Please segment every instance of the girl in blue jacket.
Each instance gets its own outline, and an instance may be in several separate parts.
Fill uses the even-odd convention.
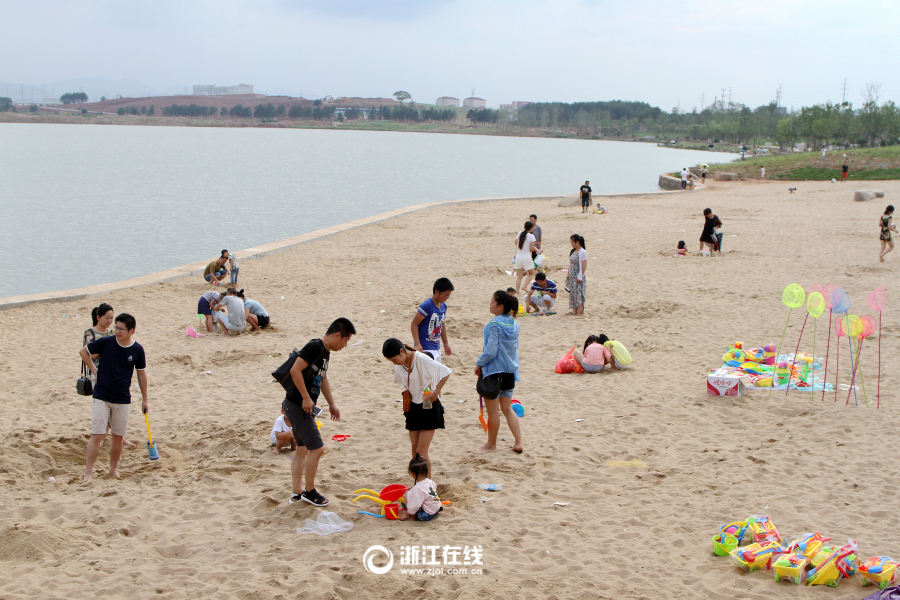
[[[493,295],[490,304],[490,313],[495,316],[485,326],[483,331],[484,347],[483,352],[476,362],[475,375],[500,381],[500,397],[494,400],[484,399],[488,414],[488,442],[478,450],[483,451],[495,450],[500,423],[498,413],[502,410],[515,441],[512,450],[519,453],[523,452],[523,445],[519,419],[511,407],[511,403],[515,382],[519,380],[519,363],[517,353],[520,326],[515,320],[518,309],[518,298],[498,289]]]

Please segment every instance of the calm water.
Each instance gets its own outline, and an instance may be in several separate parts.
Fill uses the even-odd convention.
[[[0,297],[81,287],[129,278],[216,256],[222,247],[237,250],[283,239],[332,225],[423,202],[478,197],[567,194],[575,191],[588,178],[595,193],[655,191],[659,173],[710,160],[709,153],[657,148],[651,144],[525,138],[349,131],[18,124],[0,124]]]

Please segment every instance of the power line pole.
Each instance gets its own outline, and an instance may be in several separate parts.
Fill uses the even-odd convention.
[[[842,88],[842,105],[846,100],[847,80],[847,78],[844,78],[844,80]]]
[[[729,108],[730,109],[732,105],[732,90],[733,89],[729,88],[728,98],[728,102]]]
[[[704,105],[704,100],[705,94],[703,93],[701,93],[701,112],[703,111]]]
[[[780,83],[776,94],[776,107],[779,107],[781,102],[782,89],[782,85]]]
[[[725,108],[725,90],[726,89],[722,88],[721,105],[722,110],[726,109]]]

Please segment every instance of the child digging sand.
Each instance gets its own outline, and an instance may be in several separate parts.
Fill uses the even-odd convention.
[[[618,370],[611,353],[609,349],[604,345],[608,338],[604,333],[599,336],[590,335],[586,340],[582,351],[575,350],[574,355],[575,360],[581,365],[585,372],[591,374],[600,372],[607,366],[615,370]]]
[[[280,454],[282,447],[290,443],[290,450],[296,450],[296,443],[293,435],[292,426],[283,409],[281,411],[282,415],[276,420],[270,435],[270,439],[274,454]]]
[[[406,494],[406,508],[401,508],[399,512],[399,519],[404,521],[408,520],[431,521],[443,508],[436,492],[436,486],[434,482],[427,478],[428,464],[426,459],[417,454],[409,463],[408,472],[414,479],[414,486]]]

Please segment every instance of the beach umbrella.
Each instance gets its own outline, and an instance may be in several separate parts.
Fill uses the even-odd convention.
[[[870,308],[879,313],[878,328],[878,373],[877,396],[877,401],[876,408],[880,408],[880,381],[881,359],[881,314],[886,304],[886,292],[883,287],[877,286],[867,298],[867,302]]]
[[[792,283],[784,288],[782,296],[782,302],[789,307],[789,311],[779,346],[776,349],[776,364],[778,361],[778,352],[782,351],[784,339],[792,310],[799,307],[803,304],[806,295],[802,287],[797,284]],[[775,378],[773,375],[772,382],[772,387],[775,387]],[[789,389],[789,380],[788,387]]]

